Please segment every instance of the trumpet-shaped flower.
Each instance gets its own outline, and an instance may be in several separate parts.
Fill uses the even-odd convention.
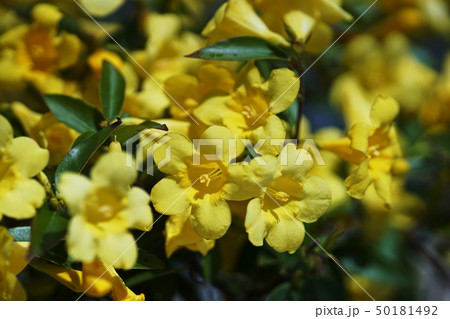
[[[358,167],[345,181],[349,195],[359,199],[363,198],[368,186],[374,183],[377,193],[383,200],[388,207],[391,203],[391,181],[392,175],[398,168],[403,166],[404,161],[401,157],[401,150],[397,138],[396,130],[393,126],[393,122],[399,112],[399,105],[394,99],[378,97],[374,103],[370,113],[371,123],[359,122],[355,124],[349,132],[348,137],[333,141],[324,142],[322,145],[323,148],[333,152],[345,160],[358,166]]]
[[[228,128],[240,138],[250,140],[254,145],[264,139],[285,139],[286,133],[285,127],[277,114],[287,109],[295,100],[299,92],[300,82],[292,71],[284,68],[274,70],[268,80],[264,81],[254,63],[248,63],[240,73],[237,80],[234,91],[231,95],[211,97],[194,110],[194,115],[207,125],[222,125]],[[279,154],[279,146],[273,146],[266,140],[259,150],[263,154]]]
[[[9,235],[7,229],[0,226],[0,301],[21,301],[26,300],[26,293],[22,285],[17,278],[16,275],[20,273],[27,264],[26,255],[28,251],[27,243],[21,243],[13,242],[13,237]]]
[[[210,139],[223,142],[224,145],[216,144],[216,152],[211,152],[211,146],[195,150],[191,141],[182,135],[170,132],[164,136],[171,138],[164,143],[157,141],[154,151],[154,159],[161,171],[169,175],[154,186],[151,193],[151,201],[158,212],[168,215],[180,215],[191,209],[190,221],[195,231],[200,237],[211,240],[222,237],[228,229],[231,223],[231,212],[227,200],[243,200],[251,198],[254,193],[255,185],[246,185],[255,183],[243,174],[243,169],[241,165],[229,165],[230,161],[243,151],[243,147],[236,151],[229,147],[229,141],[235,141],[234,134],[224,127],[212,126],[202,134],[201,139]],[[167,154],[171,154],[170,161],[167,161]],[[213,154],[219,155],[212,158],[207,158]]]
[[[130,269],[135,264],[137,257],[137,249],[133,235],[127,231],[131,228],[136,228],[144,230],[148,229],[152,223],[152,216],[149,204],[149,195],[140,188],[130,186],[136,178],[137,174],[136,170],[127,166],[127,154],[122,152],[111,152],[101,157],[91,171],[91,180],[83,176],[72,173],[62,173],[59,189],[72,217],[69,225],[67,242],[69,255],[75,260],[91,264],[97,256],[109,265],[113,264],[118,268]]]
[[[0,220],[3,214],[11,218],[22,219],[32,218],[36,214],[36,209],[43,205],[45,195],[45,191],[42,185],[35,180],[31,179],[44,169],[47,165],[49,160],[49,151],[41,149],[35,141],[27,137],[23,137],[13,138],[13,129],[7,120],[2,116],[0,116]]]
[[[278,159],[272,158],[267,164],[276,168],[271,179],[266,179],[267,183],[257,183],[262,191],[260,195],[249,202],[245,219],[245,226],[250,242],[256,246],[262,246],[265,238],[269,245],[279,252],[285,252],[294,253],[302,243],[305,235],[304,223],[313,223],[329,208],[331,201],[331,192],[326,182],[317,176],[306,176],[313,166],[312,158],[306,150],[298,150],[294,144],[288,144],[282,150]]]

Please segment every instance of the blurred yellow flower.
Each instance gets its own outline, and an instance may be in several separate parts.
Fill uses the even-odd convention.
[[[73,143],[79,135],[77,132],[69,128],[64,124],[58,121],[55,116],[51,113],[40,114],[29,109],[23,104],[19,102],[15,102],[10,106],[14,113],[21,123],[27,135],[34,139],[40,146],[49,150],[50,154],[49,165],[52,166],[59,164],[64,157],[70,150]]]
[[[248,63],[239,74],[234,90],[231,95],[217,96],[210,98],[194,109],[193,114],[204,123],[208,125],[222,125],[228,128],[241,139],[246,139],[255,144],[264,139],[285,139],[286,129],[277,114],[289,108],[297,97],[300,86],[300,82],[291,70],[284,68],[273,70],[270,77],[266,82],[261,76],[256,66],[252,63]],[[265,140],[260,149],[261,154],[276,154],[280,151],[279,146],[270,145],[269,140]]]
[[[368,187],[374,183],[377,192],[387,206],[391,206],[391,183],[392,175],[397,168],[404,166],[405,161],[401,158],[402,154],[393,123],[399,112],[399,105],[394,99],[378,97],[373,104],[370,115],[371,122],[359,122],[355,124],[349,132],[348,137],[343,138],[335,141],[330,141],[322,143],[323,148],[333,152],[343,159],[358,166],[358,167],[345,181],[349,195],[359,199],[363,198]],[[408,169],[407,164],[401,173]]]
[[[212,249],[215,244],[215,240],[208,240],[201,237],[195,232],[190,221],[191,209],[190,207],[185,213],[177,215],[170,216],[165,225],[165,239],[166,237],[165,248],[167,257],[170,257],[173,253],[179,249],[184,248],[194,251],[199,251],[202,255],[206,255],[208,251]]]
[[[43,205],[45,195],[45,191],[42,185],[30,178],[35,176],[47,166],[49,158],[49,151],[41,149],[35,141],[27,137],[23,137],[13,138],[13,130],[10,124],[4,117],[0,115],[0,219],[5,215],[12,218],[19,219],[25,219],[33,217],[36,213],[36,209]]]
[[[97,162],[91,171],[91,180],[83,176],[68,172],[62,174],[59,189],[72,217],[69,225],[67,242],[69,255],[75,260],[90,264],[97,257],[109,265],[114,264],[115,267],[129,269],[135,264],[137,257],[137,248],[133,235],[128,232],[128,228],[137,228],[146,231],[152,224],[153,219],[149,205],[149,195],[140,188],[130,186],[135,180],[138,172],[133,168],[127,166],[127,154],[122,152],[112,152],[102,156]]]
[[[264,238],[269,245],[279,252],[285,252],[294,253],[302,243],[305,235],[304,223],[313,223],[328,210],[331,202],[331,192],[326,182],[317,176],[307,176],[313,165],[313,161],[309,153],[304,150],[298,150],[294,144],[287,144],[282,150],[278,159],[273,158],[267,165],[276,167],[274,177],[265,184],[259,184],[264,190],[261,196],[251,200],[248,205],[245,220],[245,228],[253,245],[262,247]]]
[[[92,15],[96,17],[103,17],[113,13],[115,11],[121,6],[125,3],[125,0],[80,0],[81,5]]]
[[[0,77],[0,84],[13,88],[24,85],[28,81],[34,84],[42,93],[64,93],[65,85],[64,81],[57,76],[57,71],[67,68],[75,64],[78,60],[82,47],[81,41],[74,35],[63,31],[58,34],[58,25],[63,15],[56,6],[48,4],[42,3],[34,6],[31,13],[33,20],[33,24],[29,26],[25,25],[20,25],[3,34],[0,38],[0,47],[2,54],[0,61],[0,73],[5,75]]]
[[[16,277],[23,269],[27,264],[26,255],[28,252],[29,243],[23,243],[13,242],[13,237],[10,235],[5,227],[0,226],[0,301],[21,301],[26,300],[26,293],[22,285]]]

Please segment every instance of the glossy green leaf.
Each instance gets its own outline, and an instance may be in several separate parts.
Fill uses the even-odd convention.
[[[31,227],[29,226],[25,226],[23,227],[17,227],[8,229],[8,233],[13,236],[15,242],[26,242],[30,241],[31,237]]]
[[[250,36],[244,36],[242,37],[236,37],[217,42],[208,46],[187,56],[193,58],[199,58],[209,60],[232,61],[243,61],[267,59],[287,60],[290,56],[290,52],[264,39]]]
[[[31,232],[31,239],[30,254],[33,256],[37,256],[48,250],[55,245],[65,237],[67,230],[69,219],[69,217],[64,213],[51,209],[48,203],[45,203],[38,211],[33,221]]]
[[[81,172],[85,168],[89,161],[96,152],[106,141],[109,137],[115,133],[119,126],[120,126],[121,122],[116,122],[105,128],[88,138],[79,143],[65,156],[59,165],[56,171],[55,176],[55,181],[58,186],[60,178],[62,173],[66,171],[77,172]]]
[[[112,121],[115,117],[119,115],[122,109],[125,97],[125,89],[126,83],[124,78],[120,71],[115,68],[110,62],[104,61],[103,63],[101,76],[100,87],[100,96],[104,114],[109,121]]]
[[[155,270],[156,269],[160,270],[165,268],[165,265],[163,261],[155,255],[147,252],[141,249],[139,249],[138,255],[138,259],[136,263],[133,268],[134,269],[146,270],[151,269]]]
[[[104,121],[102,114],[92,106],[82,100],[62,95],[45,95],[44,99],[50,109],[57,119],[69,127],[82,134],[88,131],[97,131],[100,127],[101,122]]]
[[[166,125],[162,125],[158,123],[147,121],[139,125],[136,125],[122,126],[118,129],[116,135],[118,143],[119,142],[122,144],[143,131],[144,130],[151,128],[156,129],[167,131],[168,129]]]

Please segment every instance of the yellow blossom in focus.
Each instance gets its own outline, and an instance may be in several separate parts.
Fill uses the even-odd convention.
[[[261,154],[276,154],[280,151],[279,146],[270,145],[268,139],[284,139],[286,135],[286,130],[280,118],[276,115],[289,108],[297,97],[299,90],[300,82],[291,70],[284,68],[273,70],[270,77],[266,82],[261,76],[256,66],[252,63],[248,63],[239,74],[235,87],[231,95],[217,96],[208,99],[194,110],[194,115],[204,123],[208,125],[221,125],[228,128],[241,139],[248,139],[254,145],[264,139],[266,140],[260,149]]]
[[[43,186],[36,181],[32,179],[47,166],[49,158],[49,151],[41,149],[35,141],[27,137],[23,137],[13,138],[13,130],[10,124],[4,117],[0,115],[0,219],[5,215],[12,218],[19,219],[26,219],[34,216],[37,208],[41,207],[44,201],[45,193]]]
[[[0,84],[10,88],[23,87],[26,82],[32,82],[42,93],[64,93],[66,89],[66,84],[57,74],[59,70],[65,69],[75,64],[78,60],[82,47],[81,41],[74,35],[63,31],[58,34],[58,25],[63,15],[58,8],[52,5],[44,3],[41,3],[34,6],[31,13],[33,20],[33,24],[29,26],[25,25],[20,25],[3,34],[0,38],[0,48],[1,52],[0,63],[0,73],[5,75],[0,77]]]
[[[28,245],[25,243],[19,243],[13,242],[13,238],[4,227],[0,226],[0,301],[21,301],[26,300],[26,293],[22,285],[16,277],[23,269],[27,264],[26,255],[28,252]]]
[[[169,257],[177,250],[181,248],[186,248],[192,251],[199,251],[202,255],[206,255],[208,251],[212,249],[215,244],[215,240],[208,240],[201,237],[195,232],[190,221],[191,209],[188,209],[188,211],[182,214],[170,216],[166,223],[165,230],[165,239],[166,237],[165,248],[167,257]]]
[[[69,128],[64,124],[58,121],[55,116],[51,113],[40,114],[29,109],[26,106],[19,102],[14,102],[11,106],[14,113],[21,123],[27,135],[34,139],[40,146],[49,150],[50,154],[49,165],[52,166],[59,164],[64,157],[70,150],[73,143],[79,135],[77,132]]]
[[[251,243],[256,246],[262,246],[264,238],[269,245],[279,252],[285,252],[294,253],[302,243],[305,235],[304,223],[313,223],[328,210],[331,202],[331,192],[326,182],[317,176],[307,176],[313,165],[313,161],[310,155],[304,150],[298,150],[294,144],[288,144],[282,150],[278,159],[272,159],[267,165],[277,167],[271,180],[264,184],[259,184],[263,189],[262,194],[249,202],[245,219],[245,227]]]
[[[156,210],[161,213],[169,216],[184,214],[191,208],[190,221],[194,230],[200,237],[211,240],[220,238],[225,234],[231,223],[231,212],[227,200],[245,200],[251,198],[255,192],[255,184],[249,177],[244,175],[242,165],[230,165],[230,161],[237,157],[243,151],[243,147],[239,146],[235,150],[229,145],[229,141],[236,141],[233,133],[224,127],[212,126],[205,131],[200,138],[206,140],[222,141],[223,145],[203,146],[195,150],[191,141],[185,136],[170,132],[163,136],[171,139],[157,141],[154,150],[154,159],[160,170],[168,175],[154,186],[151,193],[151,200]],[[170,154],[170,161],[165,163],[167,149]],[[217,146],[216,153],[210,150]],[[208,159],[213,154],[218,156]]]
[[[67,242],[69,255],[75,260],[90,264],[97,256],[109,265],[114,264],[115,267],[129,269],[135,264],[137,257],[137,248],[134,238],[128,229],[135,228],[146,230],[152,225],[152,216],[149,204],[149,195],[140,188],[130,186],[135,180],[138,172],[133,168],[127,166],[127,154],[122,152],[112,152],[102,156],[97,162],[91,171],[91,180],[83,176],[72,173],[62,173],[59,189],[72,217],[69,225]]]
[[[347,137],[334,141],[330,141],[322,143],[322,147],[327,150],[331,151],[343,159],[358,166],[357,168],[345,181],[349,195],[359,199],[363,198],[368,187],[373,183],[379,196],[387,206],[391,206],[391,185],[392,175],[396,173],[396,168],[403,166],[404,161],[401,157],[401,150],[393,123],[399,112],[399,105],[394,99],[378,97],[373,104],[370,115],[371,122],[358,122],[351,129]]]

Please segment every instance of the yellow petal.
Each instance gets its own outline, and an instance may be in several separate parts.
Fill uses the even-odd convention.
[[[99,17],[103,17],[113,13],[115,11],[121,6],[122,6],[125,1],[123,0],[80,0],[80,1],[82,5],[88,12],[94,16]]]
[[[73,65],[77,62],[80,56],[81,51],[82,47],[82,44],[79,38],[75,35],[64,32],[61,32],[57,49],[58,49],[58,66],[60,69],[64,69]]]
[[[26,219],[34,217],[36,213],[36,209],[42,206],[45,196],[45,191],[42,185],[41,185],[36,180],[22,180],[16,181],[14,188],[5,194],[0,199],[0,213],[12,218],[19,219]]]
[[[74,216],[69,223],[67,240],[68,252],[69,254],[74,260],[84,262],[90,263],[94,261],[96,254],[96,246],[94,237],[92,233],[88,228],[88,224],[87,223],[82,216]]]
[[[399,105],[397,101],[390,97],[386,98],[379,96],[376,100],[371,110],[370,115],[372,122],[375,126],[390,126],[399,113],[400,109]]]
[[[211,240],[220,238],[226,233],[231,223],[231,212],[226,200],[221,200],[213,201],[208,193],[201,202],[195,205],[193,205],[190,219],[193,227],[196,232],[200,237]]]
[[[296,40],[301,43],[305,43],[310,36],[316,24],[316,20],[309,15],[300,10],[291,10],[285,14],[283,18],[284,22],[294,31],[297,38]]]
[[[105,263],[108,266],[112,265],[116,268],[131,269],[135,265],[137,258],[137,246],[134,237],[130,233],[124,232],[126,233],[112,234],[104,238],[99,239],[98,244],[98,250],[99,256]]]
[[[327,183],[321,178],[313,175],[308,178],[303,184],[303,188],[302,197],[305,198],[299,202],[300,209],[297,214],[297,218],[302,221],[308,223],[314,222],[327,211],[330,206],[331,202],[331,191]]]
[[[84,176],[74,173],[66,172],[61,175],[60,182],[58,188],[65,202],[69,209],[69,212],[73,215],[83,212],[85,200],[93,188],[93,185],[89,179]]]
[[[291,106],[297,97],[299,93],[300,85],[300,79],[296,76],[294,72],[286,68],[279,68],[272,71],[269,81],[269,92],[268,90],[270,110],[273,114],[277,114],[282,112]]]
[[[10,124],[7,120],[7,119],[0,115],[0,149],[5,147],[9,145],[12,142],[13,138],[13,130]]]
[[[248,165],[239,164],[228,166],[228,177],[223,189],[224,197],[227,200],[241,201],[246,200],[263,195],[264,191],[263,188],[267,186],[270,182],[276,178],[279,170],[278,161],[276,157],[269,155],[265,155],[260,158],[252,159]]]
[[[249,138],[253,145],[256,145],[260,140],[265,139],[266,141],[259,150],[260,155],[276,155],[280,153],[280,146],[277,144],[271,145],[270,140],[279,140],[284,139],[286,135],[286,131],[282,121],[275,115],[270,115],[266,120],[263,126],[261,126],[251,132]]]
[[[214,145],[208,146],[206,145],[202,146],[200,150],[201,154],[217,154],[221,157],[218,159],[227,163],[236,158],[244,151],[244,144],[240,140],[236,139],[235,135],[227,128],[222,126],[211,126],[202,133],[200,139],[205,140],[213,140]]]
[[[279,157],[279,161],[280,167],[282,172],[293,179],[301,183],[305,178],[307,174],[312,168],[314,164],[313,160],[310,154],[305,150],[301,149],[297,149],[297,145],[289,143],[282,150]]]
[[[332,152],[344,160],[348,162],[356,164],[360,164],[366,158],[365,154],[360,151],[354,149],[350,147],[352,142],[348,137],[333,141],[329,141],[320,143],[321,147],[328,151]]]
[[[367,154],[369,143],[369,138],[372,130],[370,125],[366,123],[362,122],[359,122],[354,125],[349,132],[349,137],[351,141],[351,143],[350,147],[355,150],[359,151],[364,154]]]
[[[263,241],[267,234],[269,230],[277,221],[273,215],[266,211],[262,210],[262,204],[261,199],[255,198],[249,202],[245,219],[245,227],[249,237],[249,241],[256,246],[263,246]]]
[[[114,152],[112,153],[108,153],[100,157],[91,172],[91,177],[94,182],[104,186],[113,186],[122,190],[127,190],[130,185],[134,182],[137,176],[137,171],[129,164],[133,162],[126,157],[131,156],[123,152]]]
[[[227,107],[227,103],[230,97],[226,96],[216,96],[218,97],[213,97],[204,101],[201,105],[194,109],[194,114],[199,120],[208,125],[223,125],[223,117],[228,113],[233,112]]]
[[[9,262],[8,271],[9,271],[15,275],[17,275],[28,265],[29,261],[27,258],[28,252],[30,246],[30,242],[12,242],[11,245],[12,249],[10,259],[9,257]]]
[[[32,11],[32,15],[34,22],[44,27],[51,28],[55,28],[58,26],[59,22],[63,17],[63,13],[56,6],[49,4],[44,3],[40,3],[33,7]]]
[[[169,132],[157,141],[153,146],[154,151],[153,152],[154,160],[160,170],[167,174],[177,174],[180,172],[185,172],[187,168],[186,163],[192,162],[193,146],[191,142],[187,137],[177,133],[173,133]]]
[[[367,159],[362,162],[358,167],[350,176],[346,178],[345,183],[347,187],[347,191],[349,195],[355,198],[359,199],[363,198],[367,189],[373,181],[372,175],[369,169],[369,160]]]
[[[130,227],[135,228],[142,230],[150,230],[153,222],[153,218],[151,210],[149,205],[150,197],[145,191],[137,187],[133,187],[127,194],[129,204],[126,213],[130,220]]]
[[[267,243],[278,252],[285,252],[294,253],[299,247],[303,241],[305,235],[304,224],[297,220],[294,220],[285,213],[283,212],[279,218],[278,222],[272,226],[268,233],[266,237]]]
[[[162,214],[171,215],[181,214],[187,210],[190,206],[190,204],[187,200],[187,190],[179,185],[179,184],[174,178],[170,177],[166,177],[156,184],[152,189],[150,197],[153,204],[156,210]]]
[[[31,177],[35,176],[40,172],[47,166],[49,159],[49,151],[41,148],[38,145],[35,141],[27,137],[18,137],[13,140],[8,149],[8,152],[11,157],[14,164],[21,172],[22,176],[27,177]]]
[[[100,261],[97,259],[90,263],[82,263],[82,290],[87,292],[86,293],[90,296],[99,298],[103,297],[109,293],[112,288],[112,284],[111,280],[107,274],[107,267]]]

